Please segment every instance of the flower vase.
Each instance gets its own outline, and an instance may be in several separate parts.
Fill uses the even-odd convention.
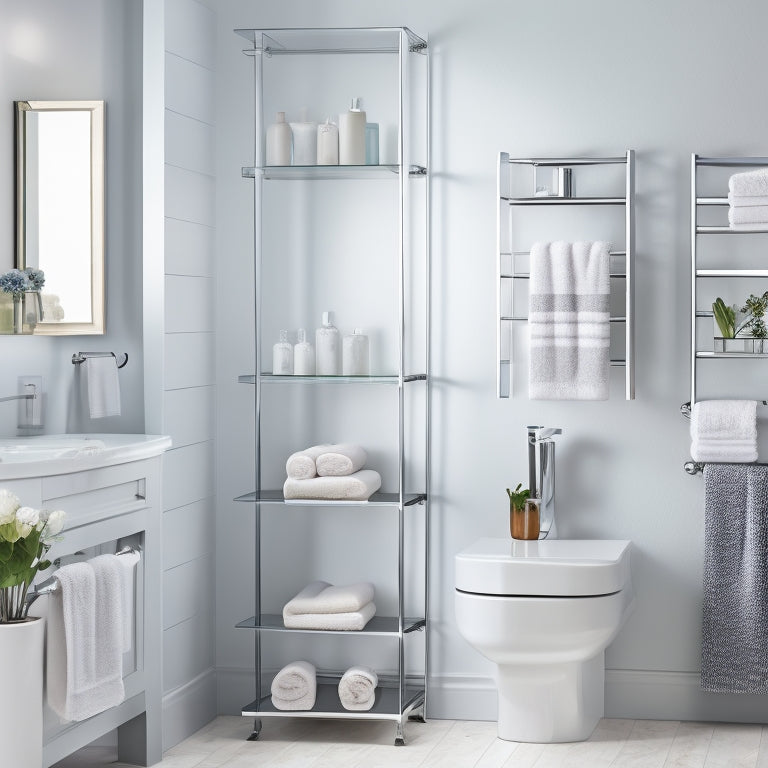
[[[37,324],[42,317],[42,301],[39,291],[33,290],[28,290],[19,295],[14,295],[14,305],[13,326],[15,334],[24,334],[28,335],[33,333]]]
[[[16,768],[40,768],[42,761],[43,662],[44,634],[44,620],[35,616],[22,621],[0,624],[0,676],[3,692],[0,696],[0,752],[2,756],[2,764]]]

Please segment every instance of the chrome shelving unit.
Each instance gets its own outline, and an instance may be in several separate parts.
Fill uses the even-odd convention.
[[[256,345],[255,364],[257,373],[241,375],[238,382],[254,385],[255,409],[255,489],[234,500],[254,504],[256,520],[255,614],[236,626],[255,632],[256,699],[244,707],[241,714],[255,718],[252,739],[259,737],[262,717],[334,718],[392,720],[396,725],[395,744],[404,745],[404,724],[409,718],[423,720],[426,706],[428,670],[428,653],[429,537],[429,266],[429,62],[427,42],[405,27],[381,28],[234,30],[252,45],[243,53],[253,57],[256,89],[255,112],[255,166],[241,168],[241,176],[254,180],[254,260]],[[367,376],[275,376],[263,370],[269,362],[259,341],[262,324],[262,291],[268,288],[262,281],[262,207],[270,182],[312,181],[311,194],[320,194],[324,180],[353,184],[362,180],[398,185],[397,249],[393,256],[398,265],[397,330],[399,341],[391,372]],[[262,578],[260,570],[263,514],[287,506],[308,508],[308,514],[339,505],[363,508],[371,515],[386,509],[397,511],[397,615],[374,617],[361,632],[285,629],[281,615],[262,612]],[[264,387],[311,387],[317,385],[336,387],[393,387],[398,401],[397,490],[375,493],[366,503],[285,500],[282,489],[263,488],[261,458],[270,438],[262,432],[262,400]],[[397,58],[397,163],[372,166],[263,166],[265,57],[281,56],[325,56],[342,56],[347,54],[380,55]],[[396,648],[394,669],[381,671],[374,707],[365,712],[345,710],[340,704],[337,689],[342,670],[319,669],[316,705],[309,711],[280,711],[272,706],[263,655],[262,635],[276,633],[303,636],[311,659],[311,641],[319,635],[332,637],[389,638]],[[424,543],[423,585],[418,585],[417,592],[423,602],[423,616],[406,616],[405,551],[406,515],[422,515]],[[413,333],[406,308],[407,266],[419,261],[424,277],[423,316],[419,338],[424,371],[406,371],[406,335]],[[424,454],[423,487],[406,491],[405,439],[412,429],[423,429]],[[410,81],[414,67],[419,66],[424,79],[424,122],[418,126],[423,132],[419,153],[413,149]],[[405,393],[424,386],[424,424],[406,423]],[[424,634],[423,670],[406,669],[405,639],[417,632]],[[411,217],[423,198],[424,234],[416,236]],[[421,185],[418,201],[411,185]]]
[[[699,172],[701,168],[710,167],[730,168],[736,171],[768,166],[768,157],[706,157],[693,153],[691,159],[691,335],[690,358],[690,405],[696,402],[697,388],[697,361],[703,359],[755,359],[768,358],[768,354],[736,352],[717,352],[699,349],[697,330],[697,320],[701,318],[713,318],[713,312],[697,308],[698,280],[704,278],[768,278],[768,269],[700,269],[698,265],[697,243],[699,236],[714,235],[725,235],[752,236],[758,234],[768,234],[768,228],[743,230],[731,228],[727,225],[700,225],[700,207],[720,206],[728,208],[728,196],[709,197],[698,195]]]
[[[624,258],[624,269],[611,269],[611,281],[623,281],[625,315],[611,315],[611,324],[623,324],[625,328],[625,357],[610,360],[611,367],[625,367],[625,399],[631,400],[635,398],[634,367],[634,280],[635,210],[634,151],[628,150],[625,155],[612,157],[588,157],[514,158],[504,152],[499,153],[497,181],[498,198],[497,277],[497,397],[504,399],[512,396],[512,375],[513,361],[510,323],[527,322],[528,317],[514,312],[514,289],[510,293],[511,314],[505,314],[504,283],[530,279],[530,275],[515,270],[515,257],[530,257],[530,250],[513,250],[514,239],[509,209],[515,207],[542,206],[614,206],[623,208],[625,236],[624,250],[611,250],[611,258]],[[567,179],[568,187],[575,168],[601,165],[625,165],[624,196],[572,196],[566,193],[561,196],[544,196],[518,197],[511,194],[512,185],[511,170],[513,166],[530,166],[535,171],[539,168],[549,168],[560,171],[560,179]],[[511,270],[505,269],[506,261],[511,262]]]

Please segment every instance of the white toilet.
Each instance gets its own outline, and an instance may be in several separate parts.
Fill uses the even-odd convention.
[[[604,652],[633,608],[634,598],[630,574],[630,542],[610,540],[554,540],[528,541],[482,538],[456,556],[456,618],[459,631],[478,651],[497,665],[498,711],[498,735],[500,739],[540,743],[578,741],[588,738],[604,712]]]

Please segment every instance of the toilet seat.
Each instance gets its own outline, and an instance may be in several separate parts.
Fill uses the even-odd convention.
[[[608,595],[618,592],[628,583],[630,576],[630,540],[556,540],[526,541],[510,539],[482,538],[456,556],[456,589],[463,592],[482,595],[548,597],[580,597]]]

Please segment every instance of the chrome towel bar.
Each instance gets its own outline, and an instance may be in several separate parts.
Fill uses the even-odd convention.
[[[117,355],[113,352],[78,352],[73,354],[72,358],[72,362],[75,366],[85,362],[90,358],[111,356],[116,358],[118,369],[125,367],[128,361],[128,353],[121,353]]]

